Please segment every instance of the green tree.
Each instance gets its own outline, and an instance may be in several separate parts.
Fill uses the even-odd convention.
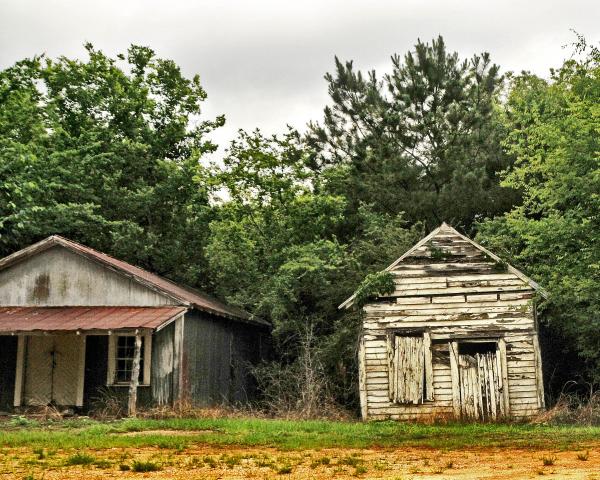
[[[412,223],[424,221],[430,230],[445,220],[468,229],[475,219],[504,212],[514,204],[519,196],[511,188],[499,186],[498,172],[510,165],[510,158],[502,150],[501,143],[504,133],[498,98],[504,83],[498,66],[492,64],[488,54],[476,55],[469,60],[461,60],[456,53],[449,53],[440,37],[429,44],[419,41],[413,50],[402,57],[396,54],[392,58],[392,71],[380,80],[373,70],[365,74],[355,70],[352,62],[343,63],[336,58],[336,74],[326,74],[332,105],[326,108],[322,124],[312,124],[306,140],[314,151],[311,167],[320,171],[335,170],[329,173],[328,190],[346,195],[353,213],[361,203],[373,204],[378,211],[391,214],[405,213],[405,218]]]
[[[158,58],[150,48],[132,46],[126,54],[111,59],[88,44],[86,48],[89,58],[84,62],[62,57],[55,60],[39,57],[19,62],[0,73],[0,254],[5,254],[53,233],[62,234],[159,272],[196,285],[203,285],[204,259],[202,253],[207,233],[203,225],[210,220],[211,213],[200,157],[216,148],[204,135],[224,122],[221,116],[214,121],[199,121],[200,106],[206,95],[197,76],[185,79],[175,62]]]
[[[348,225],[346,198],[322,189],[321,178],[310,168],[312,157],[296,132],[290,131],[282,136],[266,137],[257,131],[250,134],[244,132],[233,142],[222,164],[213,166],[213,185],[217,193],[228,192],[216,206],[216,218],[209,224],[210,240],[206,248],[210,275],[219,294],[230,301],[272,322],[276,358],[279,363],[262,371],[261,385],[270,391],[269,398],[304,398],[304,393],[292,389],[304,387],[288,377],[291,370],[317,383],[306,397],[315,398],[314,392],[321,392],[323,383],[328,387],[322,398],[332,396],[345,405],[356,404],[356,343],[360,326],[356,312],[339,312],[336,307],[350,295],[367,273],[383,268],[390,258],[401,254],[417,239],[418,230],[409,228],[402,217],[378,213],[369,205],[360,205],[352,220],[353,230]],[[305,368],[309,363],[316,369],[314,376]],[[326,373],[326,380],[321,379],[316,371]],[[310,412],[314,406],[303,406]]]
[[[498,251],[502,251],[541,283],[550,293],[543,318],[553,334],[556,344],[560,338],[565,346],[578,352],[587,367],[585,371],[571,372],[567,361],[557,365],[570,374],[578,373],[588,381],[600,382],[600,103],[600,54],[597,48],[589,48],[581,37],[577,47],[583,58],[567,60],[560,69],[553,71],[549,82],[527,73],[513,79],[507,106],[507,118],[510,130],[505,146],[516,158],[515,166],[505,175],[504,184],[523,191],[523,203],[506,214],[480,225],[480,239]]]

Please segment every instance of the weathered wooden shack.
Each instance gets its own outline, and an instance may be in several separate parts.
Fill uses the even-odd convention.
[[[47,404],[87,409],[102,392],[137,400],[134,405],[171,404],[182,399],[201,406],[246,401],[254,389],[248,367],[260,359],[270,329],[267,323],[195,290],[184,287],[137,267],[59,236],[52,236],[0,260],[0,410]]]
[[[393,276],[395,290],[391,294],[375,298],[363,307],[363,321],[359,351],[360,400],[363,419],[431,420],[437,418],[458,418],[491,421],[502,419],[524,420],[540,412],[544,407],[544,393],[534,294],[541,289],[530,279],[492,253],[446,224],[442,224],[388,267],[387,271]],[[352,296],[339,307],[348,308],[354,303]]]

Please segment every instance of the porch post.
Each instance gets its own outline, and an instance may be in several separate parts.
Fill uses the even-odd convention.
[[[26,338],[23,334],[18,335],[17,359],[16,364],[15,379],[15,383],[13,405],[15,407],[20,407],[22,403],[22,398],[24,379],[24,375],[25,371],[24,366],[26,344]]]
[[[135,342],[134,355],[129,389],[128,408],[128,416],[135,418],[136,414],[137,392],[139,381],[141,350],[142,339],[138,331],[136,331]]]

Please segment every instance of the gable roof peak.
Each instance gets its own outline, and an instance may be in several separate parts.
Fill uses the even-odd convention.
[[[547,292],[538,284],[518,269],[507,263],[478,243],[457,231],[456,229],[443,221],[442,224],[431,232],[412,247],[386,268],[384,271],[389,271],[395,268],[401,262],[416,250],[429,242],[434,237],[443,230],[449,231],[461,239],[469,243],[474,247],[496,262],[506,264],[507,270],[515,275],[533,288],[546,298],[548,297]],[[352,306],[356,293],[354,294],[337,307],[340,309]]]
[[[0,270],[52,247],[58,245],[78,255],[85,257],[89,260],[97,262],[120,273],[153,290],[159,291],[164,295],[170,297],[184,305],[192,306],[200,310],[228,318],[247,322],[259,325],[269,326],[268,322],[258,318],[252,317],[246,312],[238,308],[226,304],[204,293],[189,287],[185,287],[165,278],[124,261],[59,235],[54,234],[34,244],[24,248],[0,260]]]

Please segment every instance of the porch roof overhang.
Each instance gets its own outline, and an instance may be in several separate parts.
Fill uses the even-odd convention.
[[[0,334],[12,334],[32,332],[87,332],[91,331],[108,333],[114,330],[121,330],[142,329],[151,330],[160,329],[187,311],[187,307],[178,306],[148,307],[64,306],[66,307],[0,307]]]

